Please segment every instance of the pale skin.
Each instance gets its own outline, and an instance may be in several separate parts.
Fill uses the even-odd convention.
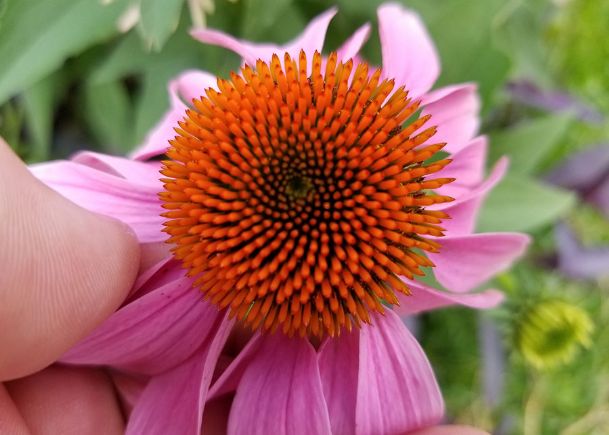
[[[132,232],[121,223],[84,210],[59,195],[34,178],[6,144],[0,139],[0,299],[0,383],[0,434],[98,434],[102,426],[105,434],[122,434],[125,422],[112,382],[106,373],[99,369],[67,367],[53,364],[63,353],[97,326],[119,306],[131,287],[139,269],[155,259],[156,252],[141,251]],[[487,432],[463,426],[439,426],[419,431],[415,435],[481,435]],[[221,412],[216,419],[206,411],[205,433],[218,433],[215,429],[225,424]]]

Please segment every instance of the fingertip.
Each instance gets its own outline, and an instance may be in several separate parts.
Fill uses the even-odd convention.
[[[0,159],[0,172],[10,173],[10,185],[0,176],[0,201],[3,224],[0,228],[0,238],[3,242],[3,248],[0,252],[0,264],[3,268],[0,281],[0,380],[12,379],[35,372],[55,361],[68,349],[92,330],[120,306],[133,284],[139,267],[140,251],[136,237],[128,226],[116,220],[90,212],[74,204],[35,179],[10,152],[7,159]],[[0,149],[0,154],[5,154],[7,149]]]

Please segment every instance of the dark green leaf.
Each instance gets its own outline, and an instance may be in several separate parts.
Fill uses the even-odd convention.
[[[22,96],[27,120],[27,127],[30,137],[30,145],[28,155],[28,161],[33,162],[46,160],[49,158],[55,105],[58,95],[63,88],[63,81],[60,71],[44,78],[25,91]]]
[[[169,95],[167,89],[167,83],[173,76],[176,72],[171,69],[166,69],[145,75],[139,95],[134,108],[134,129],[133,127],[134,141],[136,144],[141,143],[149,131],[161,118],[163,114],[169,107]]]
[[[0,137],[4,139],[13,150],[23,158],[26,157],[27,150],[23,146],[21,142],[21,134],[24,122],[25,112],[22,104],[18,104],[18,101],[10,101],[0,107]]]
[[[110,82],[108,83],[85,86],[85,107],[84,114],[90,128],[100,144],[106,149],[119,153],[127,152],[132,148],[130,127],[132,114],[132,107],[124,85],[120,82]]]

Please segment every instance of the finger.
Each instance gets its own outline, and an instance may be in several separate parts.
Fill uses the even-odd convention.
[[[13,435],[29,435],[29,431],[26,424],[12,399],[2,384],[0,384],[0,434]]]
[[[433,427],[410,433],[409,435],[489,435],[489,433],[485,431],[468,426],[456,425],[448,425],[444,426],[439,426]]]
[[[105,373],[98,369],[52,366],[33,375],[6,383],[9,393],[32,433],[42,435],[49,434],[82,435],[103,433],[110,435],[124,433],[124,421],[110,379]]]
[[[35,179],[4,142],[0,141],[0,312],[0,381],[26,375],[39,370],[49,364],[90,331],[119,306],[132,284],[139,265],[139,250],[135,237],[127,227],[119,222],[87,211],[70,202]]]

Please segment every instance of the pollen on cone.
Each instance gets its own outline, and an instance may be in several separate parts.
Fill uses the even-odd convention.
[[[380,80],[380,70],[370,72],[367,63],[338,62],[335,52],[324,63],[320,54],[315,52],[310,66],[303,51],[297,59],[274,55],[270,64],[260,61],[225,80],[219,78],[217,90],[207,89],[203,97],[194,100],[177,128],[162,169],[165,190],[159,194],[167,211],[165,226],[175,257],[181,261],[207,299],[254,329],[281,331],[289,335],[332,336],[370,321],[370,311],[383,312],[385,304],[397,304],[396,292],[410,293],[400,276],[412,278],[431,264],[422,251],[436,252],[440,244],[427,236],[442,236],[441,220],[447,215],[424,207],[453,199],[430,192],[453,179],[426,177],[441,170],[450,161],[442,158],[426,164],[445,144],[425,144],[435,134],[435,127],[424,128],[430,117],[416,117],[420,103],[411,101],[403,87],[394,91],[394,81]]]

